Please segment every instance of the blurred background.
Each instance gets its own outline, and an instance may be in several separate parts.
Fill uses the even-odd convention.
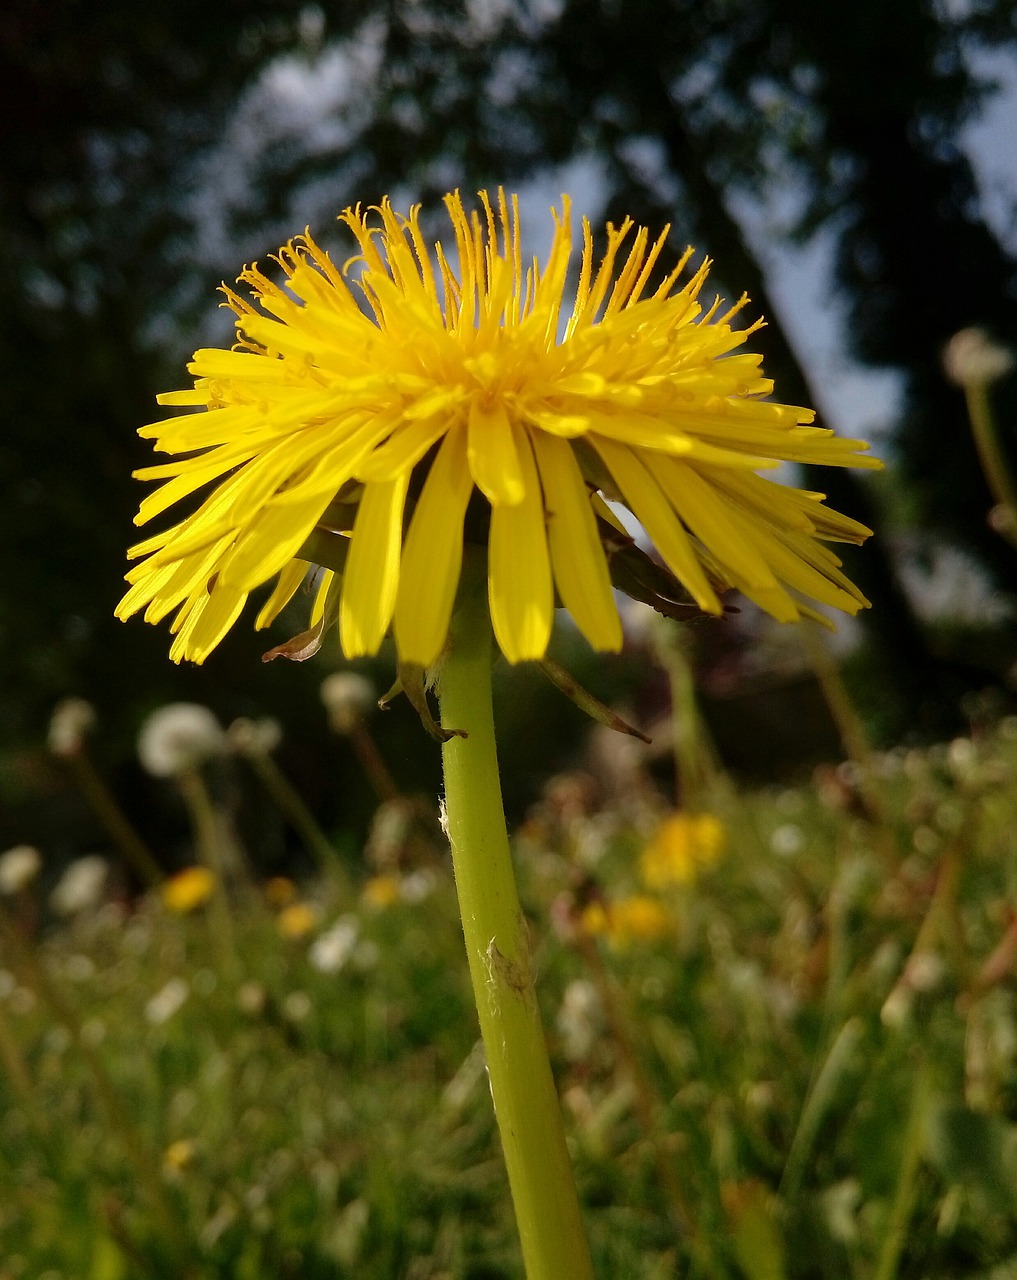
[[[818,406],[825,426],[870,438],[889,467],[875,478],[831,470],[800,479],[877,532],[847,567],[874,604],[857,626],[842,627],[834,651],[874,742],[938,740],[1013,703],[1017,553],[989,519],[997,501],[980,467],[962,391],[943,374],[943,347],[957,331],[976,324],[1005,346],[1017,344],[1017,12],[1010,0],[865,0],[835,7],[790,0],[393,0],[384,4],[135,3],[9,0],[0,16],[0,459],[4,499],[0,506],[0,846],[28,838],[78,854],[90,842],[88,823],[44,744],[52,707],[69,694],[90,700],[103,726],[95,751],[143,827],[150,802],[133,763],[133,739],[145,715],[171,699],[206,704],[222,719],[274,714],[287,726],[281,762],[326,826],[365,824],[357,796],[333,785],[344,747],[329,735],[316,686],[340,661],[337,641],[313,663],[260,665],[261,652],[304,625],[297,617],[267,638],[241,622],[202,669],[170,664],[168,630],[113,619],[142,488],[130,473],[150,460],[136,428],[159,416],[154,394],[186,385],[184,365],[194,348],[230,339],[214,288],[306,226],[341,258],[348,252],[334,218],[349,203],[422,201],[437,214],[444,191],[506,185],[520,191],[531,252],[545,252],[549,207],[566,190],[595,224],[629,215],[714,258],[713,284],[728,298],[747,292],[768,326],[756,338],[781,400]],[[838,750],[836,730],[795,634],[776,634],[748,609],[730,623],[694,631],[691,646],[704,711],[727,764],[749,779],[791,774]],[[530,671],[502,673],[507,804],[517,816],[585,735],[584,718]],[[594,661],[566,631],[560,654],[598,694],[648,724],[666,710],[667,680],[647,673],[636,630],[621,662]],[[376,731],[399,786],[435,793],[439,754],[422,748],[416,717],[396,707]],[[1017,379],[1011,371],[990,389],[1005,456],[1016,463]],[[366,669],[385,688],[389,661]]]

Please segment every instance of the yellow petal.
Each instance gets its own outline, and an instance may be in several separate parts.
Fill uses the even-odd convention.
[[[725,567],[730,567],[739,585],[768,589],[776,585],[775,576],[757,547],[753,532],[742,518],[735,505],[721,495],[691,466],[671,458],[661,458],[657,461],[656,473],[662,488],[683,521],[701,542],[708,547]]]
[[[444,645],[461,570],[464,517],[473,486],[466,453],[465,429],[450,430],[435,458],[412,519],[405,543],[394,621],[394,633],[399,654],[404,661],[429,667],[438,657]]]
[[[302,584],[310,567],[305,561],[295,559],[283,567],[273,591],[263,605],[257,616],[255,624],[255,629],[263,629],[272,623]]]
[[[565,441],[537,432],[533,441],[544,490],[548,521],[548,532],[555,582],[562,602],[593,647],[599,650],[618,651],[622,644],[622,629],[612,590],[608,566],[586,484],[571,448]]]
[[[468,462],[474,481],[494,507],[519,503],[523,500],[526,490],[523,461],[520,456],[517,439],[504,404],[499,398],[487,409],[476,399],[470,404],[468,435]]]
[[[546,652],[553,622],[554,600],[542,490],[530,445],[521,427],[516,429],[516,451],[523,487],[523,498],[513,505],[494,505],[491,512],[488,560],[490,614],[495,636],[504,655],[511,663],[542,658]]]
[[[367,485],[359,504],[343,579],[339,618],[341,644],[346,657],[353,658],[376,653],[391,621],[399,582],[403,513],[409,477],[407,472],[391,481]]]
[[[722,606],[707,578],[694,546],[672,507],[637,452],[596,436],[592,442],[613,476],[628,505],[673,573],[688,589],[701,608],[711,613],[721,613]]]
[[[316,501],[302,505],[268,506],[261,511],[256,522],[238,541],[235,548],[224,561],[219,578],[223,584],[249,591],[265,582],[296,556],[318,521],[328,500],[319,497]]]

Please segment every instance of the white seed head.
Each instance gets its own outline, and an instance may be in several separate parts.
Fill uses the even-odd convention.
[[[14,895],[26,888],[38,874],[42,866],[42,857],[35,847],[27,845],[18,845],[0,855],[0,895]]]
[[[951,338],[944,349],[943,362],[947,377],[958,386],[988,385],[1002,378],[1014,367],[1014,357],[1012,352],[996,343],[983,328],[971,327],[960,331]]]
[[[145,721],[138,737],[138,755],[145,770],[156,777],[171,777],[196,767],[206,760],[222,754],[226,743],[225,734],[214,714],[204,706],[188,703],[175,703],[160,708]]]
[[[58,915],[69,916],[94,907],[100,902],[103,896],[109,872],[109,864],[99,855],[89,855],[73,861],[66,869],[50,895],[50,905]]]
[[[85,737],[97,726],[97,716],[93,705],[80,697],[68,697],[59,702],[52,713],[48,735],[48,747],[54,755],[65,758],[77,755],[83,749]]]
[[[356,948],[359,937],[359,923],[354,915],[344,915],[329,929],[318,937],[309,949],[309,960],[313,967],[323,973],[332,974],[339,972],[348,962]]]
[[[253,719],[242,717],[232,721],[226,732],[228,747],[239,755],[249,757],[270,755],[279,745],[282,739],[282,728],[279,722],[273,718]]]
[[[145,1018],[154,1025],[161,1025],[168,1021],[184,1004],[189,994],[189,987],[186,981],[178,976],[170,979],[159,991],[148,1000],[145,1007]]]
[[[377,692],[373,683],[366,677],[354,672],[337,672],[326,677],[320,688],[321,699],[327,710],[333,729],[337,732],[344,734],[351,732],[358,722],[377,706]]]
[[[566,1057],[573,1061],[581,1061],[589,1057],[603,1032],[604,1012],[600,996],[594,984],[584,979],[577,979],[570,982],[564,992],[562,1002],[557,1015],[557,1027],[562,1039],[562,1047]]]

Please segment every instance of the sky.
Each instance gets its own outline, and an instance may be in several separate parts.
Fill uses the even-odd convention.
[[[260,245],[238,246],[229,225],[228,210],[243,208],[265,150],[289,137],[311,147],[333,148],[356,134],[360,121],[369,113],[381,49],[380,34],[367,19],[356,49],[325,48],[317,59],[282,58],[268,70],[241,105],[217,155],[212,158],[195,200],[200,252],[216,274],[259,253]],[[735,200],[729,205],[765,272],[772,306],[811,382],[822,419],[841,434],[868,439],[880,455],[892,460],[891,430],[899,415],[901,384],[897,373],[866,368],[849,357],[845,335],[845,309],[832,287],[834,232],[824,229],[805,245],[793,246],[783,234],[797,198],[793,189],[775,188],[769,199]],[[972,55],[972,70],[1001,86],[963,130],[958,142],[972,163],[987,220],[1001,240],[1017,249],[1017,61],[1004,54]],[[589,215],[596,226],[607,194],[606,181],[595,157],[579,158],[563,168],[543,170],[519,189],[525,252],[543,256],[550,240],[549,208],[559,205],[563,191],[571,195],[576,216]],[[902,549],[902,569],[919,610],[929,613],[959,611],[966,616],[986,616],[995,607],[981,574],[950,548],[923,547],[918,554]],[[327,202],[320,187],[303,190],[279,222],[279,243],[290,237]],[[356,201],[356,169],[327,179],[327,190],[344,189],[342,204]],[[397,208],[412,204],[416,193],[409,189],[390,192]],[[263,246],[266,229],[257,232]]]
[[[241,206],[258,170],[258,158],[276,140],[293,136],[312,146],[332,147],[357,131],[361,117],[369,111],[380,52],[380,35],[367,20],[352,54],[348,47],[325,49],[317,59],[283,58],[270,68],[242,105],[218,155],[212,159],[196,200],[202,255],[212,264],[239,260],[225,213]],[[901,385],[895,372],[869,369],[852,360],[846,351],[844,312],[831,288],[833,232],[822,231],[803,247],[789,245],[780,230],[788,221],[795,194],[780,190],[769,200],[737,200],[730,206],[766,273],[768,288],[779,318],[811,380],[823,419],[842,434],[885,441],[897,415]],[[1017,61],[1002,53],[972,57],[972,67],[980,76],[999,82],[1001,91],[989,99],[982,114],[967,125],[959,141],[972,162],[987,218],[999,236],[1017,249]],[[549,237],[547,211],[568,190],[578,215],[589,214],[596,223],[607,189],[594,158],[539,173],[520,190],[524,234],[530,229],[530,251],[541,257]],[[307,208],[321,207],[322,191],[306,190],[278,229],[282,240],[304,225]],[[414,191],[390,192],[396,205],[412,203]],[[338,186],[353,188],[357,174],[341,175]],[[240,245],[240,260],[249,255]]]

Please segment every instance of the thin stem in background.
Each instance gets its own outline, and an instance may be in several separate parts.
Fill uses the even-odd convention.
[[[176,778],[191,820],[198,859],[215,877],[215,887],[210,898],[208,919],[214,948],[218,951],[226,973],[237,975],[240,969],[234,925],[227,894],[228,861],[224,851],[222,826],[204,779],[196,768],[181,771]]]
[[[921,1164],[927,1118],[931,1099],[930,1071],[926,1063],[922,1062],[915,1073],[911,1093],[911,1106],[902,1146],[898,1178],[888,1217],[886,1231],[872,1280],[895,1280],[901,1255],[908,1236],[908,1229],[918,1192],[917,1177]]]
[[[862,1017],[853,1017],[846,1022],[837,1034],[823,1063],[811,1083],[790,1148],[778,1190],[780,1196],[789,1202],[796,1196],[818,1133],[844,1075],[851,1066],[855,1053],[866,1033]]]
[[[352,891],[346,871],[338,852],[320,826],[303,798],[271,756],[262,752],[250,752],[246,758],[284,817],[299,835],[309,852],[316,858],[320,870],[327,879],[339,883],[345,894],[350,895]]]
[[[161,884],[164,874],[150,849],[125,815],[115,797],[83,747],[63,757],[82,793],[120,850],[126,860],[148,888]]]
[[[988,383],[974,380],[965,383],[964,392],[975,445],[986,480],[997,505],[998,514],[994,512],[992,522],[994,528],[1017,549],[1017,494],[1000,444],[994,415],[991,406]]]

